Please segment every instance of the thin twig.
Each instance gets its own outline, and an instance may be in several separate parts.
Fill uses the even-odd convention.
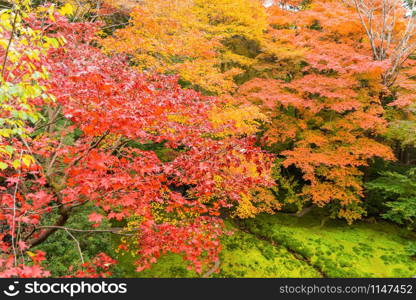
[[[2,69],[1,78],[3,79],[4,77],[5,69],[8,57],[9,52],[16,29],[16,25],[17,21],[18,13],[17,11],[14,11],[15,15],[14,17],[12,30],[11,33],[6,50],[5,55],[3,62]]]
[[[82,233],[110,233],[120,235],[131,236],[135,235],[133,234],[119,232],[124,230],[123,229],[123,228],[100,229],[81,229],[71,228],[63,226],[39,226],[35,229],[61,229],[61,230],[77,232]],[[134,230],[139,228],[134,228],[130,230]]]
[[[21,168],[19,168],[17,180],[15,189],[13,197],[13,211],[12,226],[11,235],[12,243],[12,247],[14,255],[14,263],[16,267],[17,265],[17,253],[15,245],[15,232],[16,212],[16,203],[18,186],[21,175]],[[20,157],[19,161],[21,165],[22,160],[23,150],[21,150],[20,153]]]
[[[84,264],[84,260],[82,252],[80,246],[79,241],[75,238],[73,234],[72,235],[68,229],[65,229],[65,230],[75,242],[77,246],[78,251],[80,255],[80,257],[82,264]]]

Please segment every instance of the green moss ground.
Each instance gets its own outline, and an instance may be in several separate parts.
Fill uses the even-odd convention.
[[[128,278],[185,278],[198,277],[196,273],[187,269],[187,263],[183,260],[181,256],[177,254],[171,254],[165,255],[159,258],[158,262],[151,267],[153,268],[140,272],[135,272],[134,260],[136,260],[131,256],[127,254],[124,255],[120,255],[116,258],[119,262],[117,267],[117,271],[114,275],[117,277]]]
[[[309,260],[312,265],[323,272],[327,277],[410,277],[416,275],[416,261],[409,256],[405,249],[410,240],[414,240],[416,236],[406,230],[382,221],[372,224],[362,222],[349,226],[341,221],[331,220],[320,226],[322,217],[312,214],[299,218],[281,214],[277,216],[263,215],[253,220],[245,220],[245,226],[252,232],[266,237],[298,253]]]
[[[221,254],[221,273],[212,275],[215,277],[257,277],[261,278],[286,277],[319,277],[320,275],[316,270],[305,262],[294,257],[285,247],[273,245],[270,243],[257,238],[253,235],[237,230],[234,234],[223,238],[223,250]]]
[[[263,215],[244,221],[241,225],[246,231],[241,231],[228,222],[227,227],[236,230],[232,236],[223,236],[223,250],[221,254],[221,272],[211,277],[319,277],[323,275],[329,277],[410,277],[416,275],[416,260],[412,259],[405,251],[405,247],[411,240],[415,241],[415,235],[403,229],[385,222],[371,224],[362,222],[349,226],[342,221],[330,220],[321,226],[321,217],[314,212],[301,218],[291,216],[283,214],[272,215]],[[179,255],[170,254],[163,257],[151,269],[138,273],[134,271],[133,258],[127,255],[119,257],[120,263],[117,276],[128,277],[199,277],[193,272],[186,269],[187,265]]]
[[[224,236],[222,241],[223,249],[221,256],[221,272],[218,274],[213,274],[212,277],[315,277],[319,277],[319,273],[313,268],[303,261],[297,259],[283,247],[274,247],[268,242],[257,239],[253,235],[237,230],[232,236]],[[183,260],[181,256],[176,254],[164,255],[151,269],[139,273],[135,272],[133,264],[134,258],[128,255],[119,256],[121,275],[127,277],[151,277],[155,278],[166,277],[201,277],[194,272],[187,270],[187,265]],[[229,225],[230,229],[234,229]]]

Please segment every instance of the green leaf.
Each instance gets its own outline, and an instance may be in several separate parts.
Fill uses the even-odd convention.
[[[12,164],[15,169],[18,169],[21,165],[20,161],[16,159],[17,160],[14,160]]]
[[[30,167],[30,165],[34,162],[34,158],[30,155],[23,155],[22,160],[24,164],[28,167]]]

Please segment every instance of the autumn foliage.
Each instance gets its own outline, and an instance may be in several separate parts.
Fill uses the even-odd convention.
[[[50,35],[64,37],[66,44],[48,52],[43,59],[43,66],[50,76],[42,82],[55,101],[47,107],[50,117],[47,124],[34,126],[27,122],[27,130],[33,134],[19,140],[14,136],[4,139],[4,144],[14,148],[13,154],[5,157],[1,175],[5,178],[1,200],[4,206],[1,212],[3,227],[1,245],[17,267],[25,255],[23,251],[44,241],[68,219],[72,208],[92,202],[100,208],[101,213],[90,215],[89,220],[97,226],[103,218],[121,220],[136,215],[140,221],[135,231],[139,240],[139,253],[138,270],[147,267],[166,251],[184,253],[184,258],[194,263],[197,272],[201,270],[201,265],[216,260],[220,249],[218,239],[221,232],[221,221],[218,217],[220,208],[238,205],[255,187],[272,185],[268,172],[271,158],[253,145],[255,139],[248,137],[225,137],[218,139],[215,135],[234,125],[213,126],[208,117],[211,108],[216,105],[216,99],[203,96],[196,91],[180,89],[176,77],[142,74],[130,68],[123,57],[108,57],[89,44],[96,30],[96,25],[91,23],[69,23],[56,13],[47,26]],[[162,143],[174,153],[171,160],[162,162],[154,152],[140,150],[140,144]],[[58,217],[55,224],[43,226],[42,217],[56,210]],[[20,163],[22,155],[30,155],[36,163]],[[45,24],[31,19],[34,29]],[[61,126],[57,125],[58,117],[65,119]],[[254,169],[244,165],[255,163]],[[4,240],[10,234],[12,242]],[[34,101],[42,109],[43,103]],[[17,158],[19,165],[12,164]]]
[[[128,1],[104,1],[100,7],[90,1],[63,1],[35,7],[31,1],[22,0],[2,12],[0,30],[1,85],[0,94],[0,277],[45,277],[50,275],[44,252],[34,248],[46,242],[57,230],[63,230],[77,242],[66,222],[80,207],[91,206],[96,210],[87,217],[91,227],[77,231],[98,234],[116,234],[124,237],[116,251],[134,253],[138,271],[148,268],[167,252],[179,253],[199,273],[218,260],[224,218],[249,218],[263,212],[272,213],[294,202],[299,210],[312,205],[328,208],[332,215],[351,222],[365,215],[363,183],[367,168],[376,160],[393,161],[398,157],[392,133],[404,122],[413,122],[414,28],[405,8],[393,1],[335,0],[292,1],[278,2],[267,8],[255,0],[220,0],[146,1],[138,5]],[[118,263],[106,253],[98,253],[95,258],[85,260],[80,250],[80,264],[69,269],[67,276],[88,277],[111,277],[111,266]],[[112,13],[130,14],[129,20],[111,34],[106,23]],[[371,16],[363,11],[372,3],[374,9]],[[156,145],[164,150],[162,154],[155,150]],[[106,228],[104,224],[123,224]]]
[[[279,54],[274,52],[266,53],[267,59],[276,61],[271,71],[260,78],[251,79],[239,88],[240,95],[249,101],[260,104],[268,113],[270,121],[262,137],[262,143],[278,150],[277,154],[282,158],[281,164],[284,169],[293,166],[303,174],[298,198],[290,200],[322,206],[329,205],[334,209],[334,213],[351,221],[360,217],[364,212],[360,203],[363,196],[362,177],[364,168],[376,156],[390,161],[395,159],[390,147],[382,143],[379,137],[387,132],[386,104],[394,100],[393,105],[402,101],[395,92],[398,88],[392,88],[382,79],[392,75],[392,63],[395,53],[390,54],[390,48],[397,47],[399,42],[392,38],[385,57],[379,59],[374,52],[365,28],[358,17],[352,18],[356,13],[355,5],[336,1],[314,1],[303,6],[296,4],[275,5],[269,8],[270,21],[269,39],[273,40],[275,48],[285,49],[286,53]],[[399,19],[391,30],[391,35],[400,35],[396,30],[403,30],[403,19]],[[380,23],[380,11],[376,10],[374,19]]]
[[[223,93],[231,91],[236,87],[233,77],[241,73],[243,68],[253,64],[255,60],[236,50],[231,43],[235,39],[242,41],[252,41],[254,45],[262,39],[262,33],[266,26],[266,14],[259,1],[243,0],[216,0],[212,1],[186,0],[178,1],[174,0],[162,1],[150,0],[132,10],[131,17],[131,24],[123,29],[117,30],[113,36],[106,39],[102,42],[106,50],[120,52],[131,55],[133,61],[139,69],[174,74],[179,74],[182,80],[192,85],[214,93]]]

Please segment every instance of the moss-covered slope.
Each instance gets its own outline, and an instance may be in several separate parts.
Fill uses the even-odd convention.
[[[358,223],[350,226],[341,221],[331,220],[321,225],[322,216],[312,213],[301,218],[291,216],[283,214],[271,215],[263,215],[240,222],[238,228],[228,222],[228,227],[236,232],[232,236],[223,236],[223,250],[221,254],[221,271],[210,277],[370,277],[410,277],[416,275],[416,261],[409,256],[405,248],[410,241],[415,240],[415,234],[385,222],[373,223]],[[200,277],[187,269],[187,265],[179,255],[165,255],[151,269],[136,274],[132,262],[132,258],[127,256],[119,257],[121,264],[120,275],[130,277]]]

